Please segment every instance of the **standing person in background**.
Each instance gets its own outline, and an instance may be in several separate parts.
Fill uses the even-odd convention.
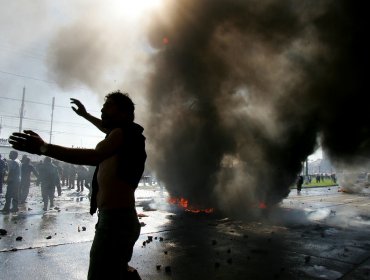
[[[88,171],[86,167],[82,165],[79,165],[77,168],[77,192],[83,192],[84,188],[84,184],[86,187],[86,180]]]
[[[1,211],[2,213],[7,214],[11,211],[12,212],[18,212],[18,200],[20,180],[20,166],[18,162],[16,160],[18,156],[18,152],[13,150],[12,150],[9,155],[10,160],[8,163],[8,172],[7,181],[6,202],[3,209]],[[12,206],[12,208],[9,207]]]
[[[3,161],[1,154],[0,155],[0,194],[4,193],[3,192],[3,186],[5,175],[7,169],[7,165],[5,161],[4,159]]]
[[[49,201],[50,203],[50,208],[54,207],[54,198],[55,188],[59,179],[58,173],[57,172],[57,168],[52,164],[51,159],[50,157],[45,157],[43,164],[39,166],[39,173],[38,184],[41,184],[41,191],[44,204],[43,210],[47,212]]]
[[[74,165],[70,164],[69,169],[68,177],[69,185],[69,189],[74,189],[75,185],[76,173],[76,169]]]
[[[55,167],[57,171],[57,176],[58,176],[56,180],[56,185],[58,196],[61,196],[62,192],[61,187],[61,180],[62,172],[63,172],[62,168],[59,163],[59,161],[55,160],[53,161],[52,162],[52,163]]]
[[[62,169],[63,170],[62,173],[62,178],[61,176],[62,184],[63,186],[67,186],[67,187],[69,186],[69,182],[68,178],[69,174],[69,165],[68,163],[64,163]]]
[[[299,175],[297,179],[297,194],[300,194],[302,189],[302,186],[304,181],[304,177],[301,175]]]
[[[30,164],[30,158],[28,158],[25,154],[22,158],[21,163],[21,180],[19,194],[19,199],[21,204],[25,203],[28,196],[31,183],[31,173],[38,178],[38,173],[34,167]]]

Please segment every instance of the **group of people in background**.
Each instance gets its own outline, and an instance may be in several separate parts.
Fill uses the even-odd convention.
[[[46,211],[54,206],[54,201],[55,189],[60,197],[62,193],[62,186],[66,186],[70,189],[74,189],[77,184],[77,192],[83,192],[85,187],[90,190],[90,186],[95,167],[76,166],[66,163],[62,167],[58,161],[52,161],[50,157],[46,157],[35,166],[31,163],[31,159],[27,155],[23,155],[22,159],[18,162],[18,152],[14,150],[9,153],[9,160],[5,160],[0,156],[0,194],[3,194],[3,183],[7,185],[5,197],[5,204],[2,210],[0,210],[3,214],[14,213],[19,211],[18,204],[26,204],[31,184],[31,177],[33,174],[37,186],[41,186],[41,194],[44,205],[42,210]]]

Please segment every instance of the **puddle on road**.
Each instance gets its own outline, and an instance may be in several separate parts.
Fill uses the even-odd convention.
[[[309,276],[314,277],[320,279],[324,279],[335,280],[340,278],[344,275],[343,274],[337,271],[331,270],[323,266],[315,265],[313,267],[309,267],[302,270],[305,273]]]
[[[305,209],[306,212],[308,212],[307,215],[307,219],[311,221],[318,221],[323,220],[327,218],[331,215],[331,210],[327,208],[322,208],[324,209],[311,210],[313,209]]]

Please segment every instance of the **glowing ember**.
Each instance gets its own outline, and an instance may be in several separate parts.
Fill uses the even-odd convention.
[[[267,207],[267,206],[264,202],[260,202],[259,204],[259,208],[262,209],[266,209]]]
[[[167,45],[169,42],[169,41],[168,37],[164,37],[163,40],[163,44]]]
[[[184,198],[169,198],[168,201],[171,204],[176,205],[184,209],[189,212],[196,213],[213,213],[215,209],[211,208],[199,209],[194,207],[190,205],[188,200]]]

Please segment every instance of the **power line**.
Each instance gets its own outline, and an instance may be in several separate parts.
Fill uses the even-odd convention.
[[[0,70],[0,74],[4,74],[13,76],[37,81],[58,86],[60,85],[57,82],[33,77],[16,73],[8,72],[9,71]],[[71,87],[75,89],[86,90],[86,88],[76,86],[73,86]]]
[[[49,107],[53,104],[49,103],[45,103],[36,101],[26,100],[24,101],[27,103],[42,105],[49,106]],[[13,98],[9,97],[0,96],[0,99],[2,99],[14,101],[22,101],[22,99]],[[59,105],[55,105],[55,107],[67,109],[71,109],[71,107]],[[101,112],[99,111],[90,111],[93,112]]]
[[[46,82],[44,83],[59,85],[55,82],[37,78],[28,76],[15,73],[8,72],[6,71],[0,70],[0,73],[13,76],[24,78],[37,81]]]

